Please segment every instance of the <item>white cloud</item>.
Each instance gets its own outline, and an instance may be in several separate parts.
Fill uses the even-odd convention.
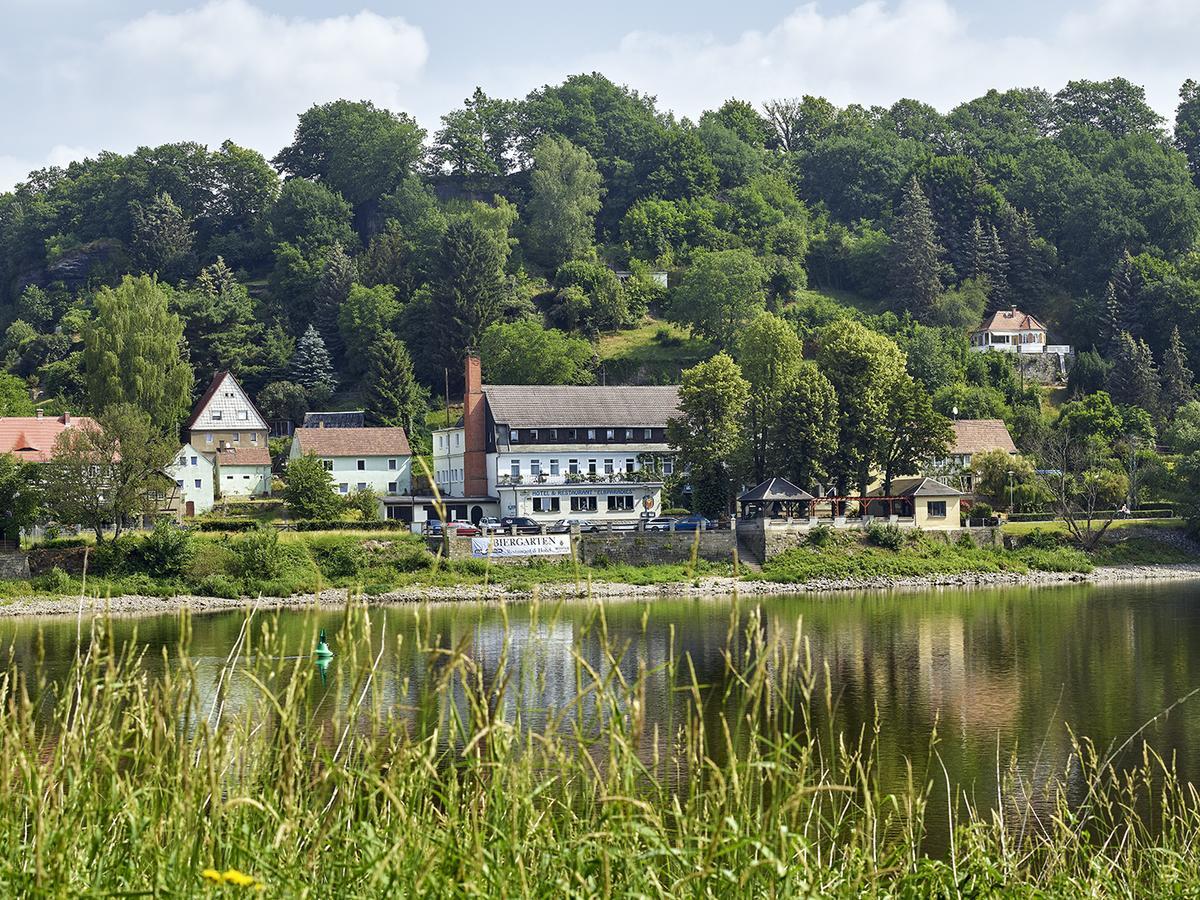
[[[824,95],[839,103],[887,104],[907,95],[945,109],[993,88],[1040,85],[1053,92],[1072,78],[1106,78],[1119,74],[1146,86],[1150,102],[1168,118],[1174,109],[1176,93],[1194,56],[1190,50],[1200,38],[1200,4],[1193,0],[1106,0],[1090,12],[1043,19],[1045,27],[1028,34],[978,33],[969,17],[948,0],[868,0],[842,12],[829,12],[817,1],[803,4],[767,31],[747,31],[729,40],[705,34],[631,32],[613,52],[598,55],[589,66],[656,94],[665,105],[692,116],[734,95],[754,101],[808,93]]]

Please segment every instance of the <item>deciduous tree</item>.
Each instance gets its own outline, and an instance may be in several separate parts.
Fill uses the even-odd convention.
[[[589,342],[555,329],[546,329],[534,318],[525,318],[509,323],[495,323],[485,331],[480,347],[485,380],[490,383],[535,385],[543,384],[585,385],[593,383],[596,360],[595,351]]]
[[[601,206],[602,182],[594,161],[587,152],[561,137],[545,136],[536,145],[533,156],[533,167],[530,175],[531,195],[527,211],[529,219],[528,240],[530,256],[550,269],[556,269],[569,259],[588,257],[591,253],[595,236],[595,217]]]
[[[673,296],[670,311],[673,320],[689,326],[694,334],[711,341],[719,348],[734,348],[739,333],[746,324],[764,309],[766,273],[753,254],[745,250],[727,250],[706,253],[698,257],[688,270]]]

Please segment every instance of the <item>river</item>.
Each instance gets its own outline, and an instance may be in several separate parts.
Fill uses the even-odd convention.
[[[1038,785],[1066,773],[1072,760],[1071,735],[1092,740],[1102,751],[1138,734],[1124,753],[1132,762],[1141,758],[1142,740],[1174,763],[1181,778],[1192,779],[1200,766],[1200,694],[1147,726],[1148,722],[1200,685],[1200,582],[1149,583],[742,598],[737,605],[737,630],[743,629],[753,609],[760,607],[764,631],[792,638],[800,621],[819,675],[818,694],[832,699],[832,717],[818,705],[817,726],[852,738],[878,725],[877,761],[883,785],[900,788],[910,760],[920,778],[935,780],[929,824],[933,834],[946,825],[945,780],[980,809],[997,805],[998,772],[1011,764],[1024,783]],[[509,670],[523,673],[513,680],[503,715],[531,728],[575,699],[576,659],[601,656],[595,607],[578,601],[533,612],[528,605],[446,604],[428,607],[385,607],[369,611],[376,649],[383,647],[377,673],[380,702],[405,710],[431,671],[428,646],[463,648],[486,677],[506,652]],[[604,609],[609,645],[624,650],[619,667],[628,676],[646,668],[648,723],[677,721],[688,695],[659,668],[669,657],[690,658],[699,683],[719,687],[727,676],[723,655],[731,625],[731,597],[698,600],[609,601]],[[27,670],[44,651],[44,676],[64,677],[88,628],[71,618],[0,620],[0,647]],[[195,616],[190,651],[202,689],[212,689],[245,620],[241,612]],[[117,642],[137,641],[150,674],[174,662],[181,625],[177,616],[114,619],[112,626]],[[317,625],[327,629],[336,650],[345,612],[280,611],[277,626],[299,653],[309,653]],[[328,690],[312,694],[311,703],[348,704],[351,660],[341,653],[330,666]],[[235,677],[227,703],[235,705],[255,690]]]

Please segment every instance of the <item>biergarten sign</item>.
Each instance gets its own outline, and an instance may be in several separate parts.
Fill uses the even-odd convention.
[[[492,535],[471,538],[472,556],[482,558],[518,557],[552,555],[566,555],[571,553],[571,540],[569,535],[516,535],[512,536]]]

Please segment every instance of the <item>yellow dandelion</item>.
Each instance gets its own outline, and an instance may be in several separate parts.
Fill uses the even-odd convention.
[[[223,877],[225,881],[240,887],[253,887],[256,883],[256,879],[236,869],[231,868],[223,873]]]
[[[210,868],[202,870],[201,877],[204,879],[214,884],[219,885],[224,883],[224,876],[217,870]]]

